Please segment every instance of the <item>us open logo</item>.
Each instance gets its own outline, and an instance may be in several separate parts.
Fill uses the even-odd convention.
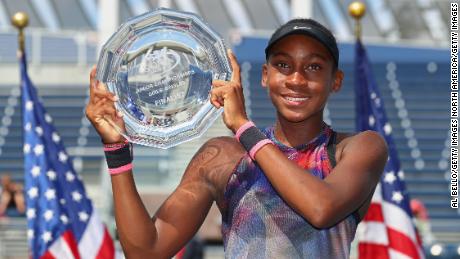
[[[174,51],[167,48],[168,47],[163,47],[162,49],[153,51],[149,50],[143,58],[139,68],[139,72],[143,73],[160,75],[162,76],[168,73],[178,66],[180,62],[180,58],[179,54]]]

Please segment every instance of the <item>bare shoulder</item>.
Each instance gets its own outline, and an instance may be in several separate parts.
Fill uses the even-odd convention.
[[[355,153],[358,155],[363,155],[372,159],[379,159],[386,161],[388,152],[386,142],[384,138],[379,134],[376,131],[368,130],[363,132],[355,133],[345,133],[339,132],[337,135],[337,147],[336,156],[338,163],[345,154],[350,153]]]
[[[227,162],[232,161],[241,157],[245,152],[240,143],[237,142],[234,138],[230,137],[216,137],[210,139],[204,143],[201,147],[196,153],[192,159],[190,165],[197,164],[201,167],[209,165],[215,166],[216,164],[220,164],[223,162]]]
[[[218,146],[222,148],[223,154],[230,155],[235,153],[236,152],[242,154],[246,153],[245,152],[245,151],[241,145],[234,137],[226,136],[220,136],[222,137],[217,137],[209,139],[208,141],[203,144],[202,149],[205,149],[209,147],[213,147]]]
[[[209,140],[203,144],[199,150],[195,153],[186,170],[186,175],[184,178],[192,179],[197,177],[201,180],[206,181],[213,189],[214,198],[218,199],[226,185],[228,179],[236,166],[246,152],[241,145],[233,137],[217,137]]]

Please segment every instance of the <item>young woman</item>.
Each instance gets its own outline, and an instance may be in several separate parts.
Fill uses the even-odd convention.
[[[338,69],[339,55],[335,39],[328,29],[311,19],[295,19],[281,26],[272,36],[265,51],[267,62],[263,65],[262,84],[266,89],[277,112],[277,119],[271,127],[259,131],[246,115],[239,67],[232,51],[228,52],[233,72],[231,81],[214,81],[210,100],[214,106],[224,109],[223,118],[225,125],[235,133],[236,138],[222,137],[213,139],[204,144],[191,160],[178,187],[163,204],[153,217],[149,216],[136,189],[130,164],[132,159],[129,147],[121,136],[104,120],[104,116],[111,116],[123,127],[123,121],[114,108],[117,97],[107,91],[104,85],[95,80],[95,68],[91,73],[91,98],[86,110],[87,116],[99,134],[107,150],[116,150],[106,152],[109,166],[114,173],[111,178],[115,205],[115,216],[123,250],[128,258],[170,258],[190,239],[200,227],[212,204],[216,202],[222,214],[222,231],[226,258],[347,258],[357,224],[367,210],[373,193],[387,160],[387,147],[382,137],[370,130],[353,135],[335,132],[323,122],[323,111],[330,94],[340,90],[344,73]]]

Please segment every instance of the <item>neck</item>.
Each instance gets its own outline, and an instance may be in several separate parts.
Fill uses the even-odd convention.
[[[277,120],[275,127],[274,132],[276,139],[286,146],[295,147],[304,144],[308,143],[316,137],[321,132],[323,125],[322,115],[320,118],[313,120],[298,122],[295,123],[280,119]]]

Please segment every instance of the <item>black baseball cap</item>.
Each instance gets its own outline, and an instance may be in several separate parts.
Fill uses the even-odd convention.
[[[336,40],[331,31],[318,22],[312,19],[302,19],[300,18],[291,20],[280,27],[273,33],[265,49],[266,61],[269,56],[271,47],[280,40],[285,37],[289,35],[297,34],[301,34],[312,37],[320,42],[329,51],[331,55],[334,60],[336,66],[338,65],[339,57],[339,53],[337,45]]]

